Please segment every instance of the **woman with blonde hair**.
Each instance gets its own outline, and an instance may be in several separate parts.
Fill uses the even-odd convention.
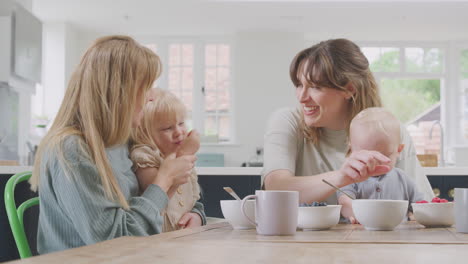
[[[40,144],[31,181],[32,188],[39,191],[40,207],[37,242],[40,254],[91,244],[122,236],[142,236],[160,233],[162,228],[162,221],[161,213],[167,205],[168,201],[167,191],[174,185],[179,185],[187,182],[196,157],[187,155],[182,157],[164,160],[157,176],[143,193],[139,195],[137,178],[131,169],[127,143],[132,128],[139,125],[142,109],[147,92],[161,73],[161,63],[158,56],[129,37],[125,36],[109,36],[97,39],[84,55],[71,78],[62,103],[52,126]]]
[[[293,109],[282,109],[273,113],[269,121],[264,140],[264,168],[261,181],[266,189],[299,191],[301,202],[325,201],[331,204],[337,204],[337,198],[334,189],[323,183],[322,178],[341,188],[352,183],[365,181],[368,177],[388,173],[390,159],[379,152],[365,150],[354,152],[346,158],[350,120],[361,111],[369,107],[381,107],[381,102],[377,84],[370,70],[368,61],[357,45],[346,39],[331,39],[317,44],[298,53],[293,60],[290,67],[290,75],[300,107]],[[397,167],[405,171],[414,180],[427,199],[433,196],[431,187],[417,159],[415,149],[406,130],[402,126],[401,141],[405,146],[396,164]]]
[[[171,155],[175,156],[194,155],[198,150],[200,146],[198,133],[194,130],[188,132],[186,124],[187,110],[182,101],[169,91],[158,88],[153,88],[149,94],[150,100],[145,105],[143,109],[143,118],[140,126],[134,129],[132,135],[132,144],[130,153],[130,157],[134,164],[134,169],[138,179],[140,187],[140,191],[144,191],[153,180],[154,176],[158,174],[162,161]],[[200,190],[198,182],[198,177],[194,169],[189,181],[179,186],[174,186],[168,191],[169,201],[167,208],[163,212],[164,223],[163,226],[163,232],[173,231],[179,229],[200,226],[206,223],[206,219],[203,204],[197,201],[200,199]]]

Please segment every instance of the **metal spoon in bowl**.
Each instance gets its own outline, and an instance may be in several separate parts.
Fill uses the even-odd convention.
[[[223,189],[227,192],[233,197],[237,200],[240,200],[238,201],[242,200],[234,191],[231,187],[223,187]]]
[[[324,179],[322,179],[322,181],[336,190],[344,194],[351,199],[353,200],[356,199],[350,196],[350,195],[343,191],[339,188],[329,182]]]

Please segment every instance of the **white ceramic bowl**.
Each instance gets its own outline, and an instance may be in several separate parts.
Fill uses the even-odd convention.
[[[383,230],[385,231],[392,230],[402,222],[407,214],[409,202],[402,200],[381,200],[360,199],[352,201],[353,211],[358,221],[368,230]]]
[[[329,205],[325,206],[305,207],[299,207],[298,214],[298,228],[306,230],[323,230],[328,229],[334,226],[339,223],[340,215],[341,205]]]
[[[232,225],[234,229],[250,229],[255,228],[255,225],[248,221],[246,217],[243,214],[241,210],[241,201],[235,200],[220,200],[221,209],[225,219]],[[245,206],[245,210],[247,214],[251,219],[255,221],[255,200],[247,200]]]
[[[412,203],[413,212],[416,220],[418,222],[426,227],[451,227],[454,223],[454,206],[452,202],[447,203]]]

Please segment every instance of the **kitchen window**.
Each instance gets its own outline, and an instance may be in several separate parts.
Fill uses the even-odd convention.
[[[141,41],[160,56],[163,63],[163,74],[156,85],[164,89],[168,89],[179,97],[187,107],[189,112],[187,123],[189,127],[196,129],[200,132],[202,144],[212,143],[216,144],[234,143],[232,96],[231,90],[232,84],[232,48],[229,42],[223,41],[179,40]]]
[[[367,46],[363,45],[362,51],[369,60],[370,66],[379,85],[384,106],[388,109],[405,125],[413,140],[417,154],[439,154],[442,139],[440,129],[435,122],[441,120],[441,92],[446,78],[444,48],[440,47],[411,45],[406,46],[398,45]]]

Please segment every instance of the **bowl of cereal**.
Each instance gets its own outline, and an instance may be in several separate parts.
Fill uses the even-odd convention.
[[[388,231],[392,230],[402,222],[407,214],[409,202],[404,200],[382,200],[362,199],[352,200],[353,211],[357,220],[361,224],[368,230],[375,231],[379,230],[384,231]]]
[[[305,230],[325,230],[330,228],[334,226],[339,223],[340,215],[341,205],[328,205],[323,202],[314,202],[311,204],[300,204],[298,212],[298,228]]]

